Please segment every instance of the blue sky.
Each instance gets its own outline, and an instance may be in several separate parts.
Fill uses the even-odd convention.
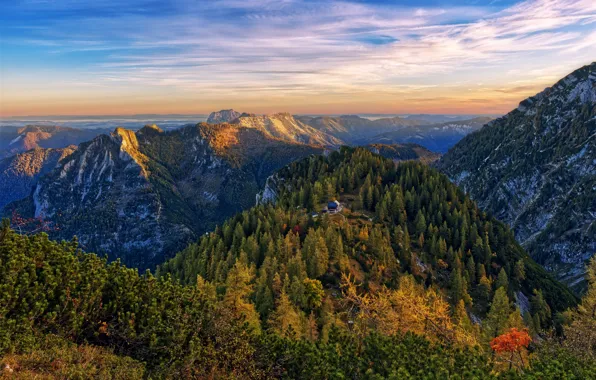
[[[596,57],[596,4],[593,0],[465,1],[300,1],[234,0],[212,1],[189,0],[171,1],[141,0],[118,1],[40,0],[15,0],[0,3],[0,115],[147,113],[199,113],[230,107],[252,112],[285,111],[307,113],[382,112],[501,113],[515,106],[519,101]]]

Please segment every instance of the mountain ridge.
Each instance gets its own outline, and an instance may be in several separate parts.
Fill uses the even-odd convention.
[[[596,191],[596,62],[576,70],[539,93],[520,102],[518,107],[506,115],[495,120],[482,129],[465,137],[438,162],[437,166],[472,196],[481,206],[512,226],[518,239],[538,261],[557,274],[561,279],[577,288],[583,285],[583,262],[596,252]]]
[[[272,138],[257,129],[225,124],[212,125],[202,123],[165,133],[149,126],[135,132],[118,127],[109,135],[102,135],[82,144],[53,170],[39,180],[30,195],[25,199],[11,203],[4,210],[9,214],[14,210],[25,216],[39,216],[58,227],[59,231],[49,233],[54,237],[68,239],[76,234],[83,247],[102,253],[108,253],[111,259],[122,258],[124,262],[143,268],[149,267],[162,260],[163,256],[186,244],[225,217],[254,204],[257,191],[273,171],[295,159],[311,154],[323,152],[323,148],[288,142]]]

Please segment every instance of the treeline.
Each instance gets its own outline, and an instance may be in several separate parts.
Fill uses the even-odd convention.
[[[372,329],[362,337],[349,327],[332,326],[325,339],[299,339],[288,330],[286,338],[274,332],[257,332],[231,307],[238,299],[234,295],[242,283],[228,282],[226,290],[218,297],[216,287],[202,280],[189,287],[177,284],[167,277],[157,278],[148,273],[141,275],[116,263],[107,264],[105,260],[79,250],[75,241],[58,243],[48,240],[45,234],[30,236],[17,235],[4,222],[0,237],[0,377],[90,378],[330,378],[426,378],[431,374],[436,377],[485,378],[497,376],[490,357],[478,347],[429,341],[419,334],[397,332],[387,336]],[[593,351],[587,350],[584,328],[595,330],[593,316],[585,313],[594,303],[596,281],[591,281],[591,301],[569,316],[574,320],[569,330],[576,338],[571,345],[553,343],[538,352],[523,372],[505,369],[498,375],[508,378],[591,378],[596,377]],[[349,302],[362,302],[367,299],[348,283],[342,293]],[[404,291],[417,292],[414,284],[404,284]],[[580,362],[575,354],[576,351],[584,352]],[[595,260],[591,274],[596,269]]]

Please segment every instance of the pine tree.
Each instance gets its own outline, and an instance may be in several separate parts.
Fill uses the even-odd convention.
[[[306,322],[306,331],[305,338],[311,342],[316,342],[318,339],[319,334],[318,329],[316,318],[314,314],[314,312],[311,312]]]
[[[319,237],[317,241],[315,246],[314,259],[311,263],[311,277],[318,277],[324,274],[327,270],[329,266],[329,253],[325,241],[323,237]]]
[[[506,291],[504,287],[499,287],[495,293],[490,308],[490,310],[483,324],[483,334],[487,343],[494,338],[504,333],[507,328],[509,316],[511,312],[510,310],[509,299]]]
[[[592,360],[596,360],[596,351],[595,347],[596,337],[596,255],[590,259],[586,269],[586,279],[588,284],[588,288],[582,299],[580,304],[571,314],[572,321],[570,325],[564,329],[566,337],[565,346],[581,358]]]
[[[459,301],[463,299],[463,293],[464,291],[463,286],[463,282],[460,268],[456,266],[451,272],[450,281],[450,300],[452,305],[458,305]]]
[[[322,285],[320,281],[313,279],[306,278],[303,280],[304,298],[304,308],[311,310],[317,309],[321,306],[325,293]]]
[[[464,300],[460,300],[454,310],[454,321],[458,328],[462,330],[463,334],[467,335],[469,340],[466,343],[470,345],[473,345],[477,343],[478,335],[478,328],[472,322],[469,317],[465,307]]]
[[[466,269],[468,272],[469,277],[470,281],[470,285],[472,285],[476,283],[476,266],[472,255],[470,255],[466,263]]]
[[[521,283],[526,277],[525,269],[525,265],[523,259],[521,259],[516,262],[514,269],[514,277],[518,284],[522,284]]]
[[[549,306],[544,298],[542,291],[534,289],[532,297],[530,301],[530,307],[533,320],[534,318],[535,327],[538,329],[542,329],[547,328],[552,320],[551,310]]]
[[[495,290],[500,288],[503,287],[507,292],[508,290],[509,283],[507,275],[504,268],[501,268],[496,281],[495,284]]]
[[[416,234],[418,235],[423,234],[426,230],[427,225],[426,224],[426,220],[423,214],[422,215],[422,211],[418,211],[415,221]]]

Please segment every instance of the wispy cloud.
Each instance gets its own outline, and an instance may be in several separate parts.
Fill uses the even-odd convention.
[[[407,99],[412,102],[440,98],[447,102],[465,102],[465,92],[472,105],[480,98],[501,96],[500,107],[515,101],[507,96],[527,96],[547,83],[539,80],[519,85],[532,70],[543,70],[543,78],[560,75],[590,60],[596,40],[596,3],[592,0],[528,0],[506,7],[486,6],[416,7],[345,1],[333,2],[246,0],[160,2],[148,0],[133,0],[120,7],[108,0],[48,2],[29,0],[6,6],[4,14],[31,18],[27,22],[40,28],[23,31],[21,23],[10,23],[0,26],[11,46],[20,44],[35,55],[46,55],[61,62],[52,71],[56,78],[44,73],[42,64],[32,69],[32,76],[48,85],[54,80],[61,85],[54,94],[58,98],[70,86],[78,91],[88,83],[88,97],[113,95],[134,94],[143,99],[173,92],[195,102],[245,102],[252,104],[260,98],[265,110],[273,103],[295,109],[307,107],[310,101],[324,97],[350,108],[357,102],[364,112],[375,102],[385,107]],[[11,103],[10,92],[39,87],[40,83],[9,79],[7,71],[20,70],[16,59],[4,65],[1,101]],[[481,89],[469,87],[480,82],[485,83]]]

